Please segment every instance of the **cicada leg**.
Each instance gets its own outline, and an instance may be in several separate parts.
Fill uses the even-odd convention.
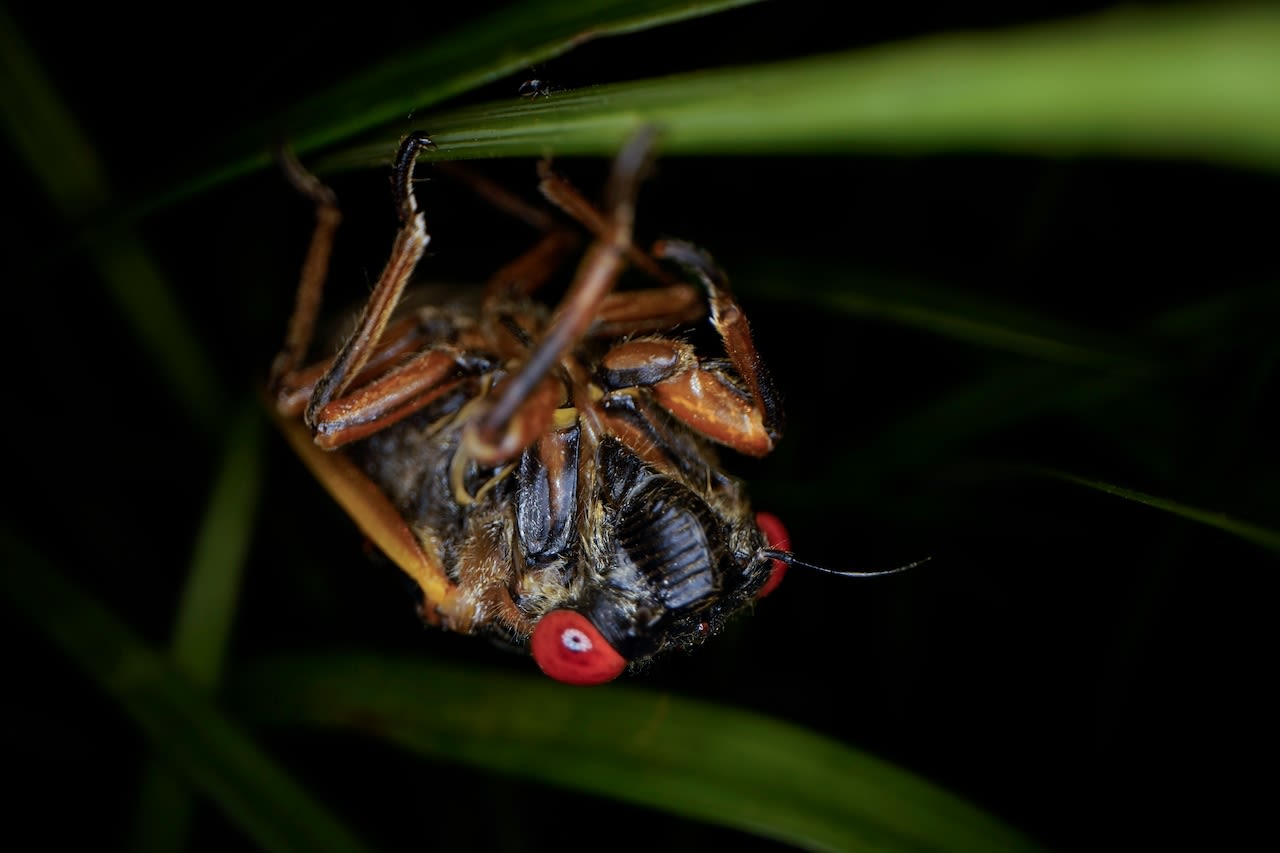
[[[430,238],[411,186],[414,165],[421,150],[434,145],[423,132],[410,135],[401,146],[394,164],[394,180],[401,223],[389,260],[357,320],[354,331],[314,383],[307,382],[311,389],[303,415],[304,422],[314,430],[321,421],[320,412],[359,377],[382,339],[392,313]],[[299,384],[301,363],[312,340],[336,228],[341,218],[332,192],[289,155],[284,158],[286,174],[296,187],[316,203],[317,225],[304,266],[284,346],[273,364],[270,381],[279,409],[289,409],[289,401]]]
[[[671,261],[683,267],[700,281],[709,303],[712,324],[721,338],[734,373],[746,386],[744,395],[738,381],[721,367],[699,361],[689,345],[675,341],[638,340],[622,343],[606,354],[605,365],[616,378],[615,390],[642,385],[651,386],[657,402],[674,416],[711,439],[749,455],[760,456],[769,453],[781,435],[782,410],[770,376],[757,353],[745,315],[730,292],[726,277],[706,252],[682,241],[659,241],[648,255],[634,248],[626,257],[648,271],[657,265],[655,259]],[[703,309],[695,289],[686,284],[671,284],[659,289],[609,293],[596,328],[604,334],[634,334],[674,326],[673,316],[692,309],[700,319]],[[601,238],[608,233],[609,219],[554,173],[543,162],[543,194]],[[669,282],[669,273],[660,267],[656,277]]]
[[[653,247],[655,256],[678,263],[699,278],[707,292],[712,321],[736,374],[746,385],[750,400],[743,401],[737,387],[721,369],[701,365],[667,378],[654,385],[655,396],[660,404],[678,418],[713,439],[749,455],[760,456],[768,453],[779,439],[782,426],[781,406],[771,378],[755,347],[747,319],[729,290],[726,277],[709,255],[691,244],[679,241],[661,241]]]
[[[384,331],[382,338],[362,370],[351,384],[358,387],[378,377],[416,352],[436,342],[424,330],[417,316],[411,316],[392,322]],[[331,367],[334,359],[328,358],[302,368],[293,368],[275,377],[271,384],[277,410],[282,416],[297,417],[304,412],[318,382]],[[288,359],[284,350],[276,359],[278,363]]]
[[[438,166],[442,171],[465,184],[477,195],[494,207],[531,226],[544,235],[533,248],[500,269],[486,281],[481,314],[488,315],[503,303],[531,295],[540,288],[580,245],[581,237],[557,222],[548,210],[531,204],[484,175],[456,162],[446,162]]]
[[[312,201],[315,207],[316,224],[303,266],[285,340],[272,365],[269,378],[269,391],[279,399],[290,396],[285,389],[296,376],[311,344],[322,300],[323,287],[328,272],[335,234],[342,218],[333,191],[304,169],[289,149],[281,148],[279,157],[285,176],[297,190]]]
[[[637,253],[631,239],[637,189],[651,157],[656,131],[648,126],[634,135],[616,157],[608,184],[608,217],[586,254],[565,297],[519,371],[494,389],[492,403],[464,427],[462,453],[466,458],[489,466],[514,459],[550,425],[563,384],[551,374],[552,368],[587,334],[624,267],[629,253]]]
[[[272,368],[271,385],[279,414],[293,416],[302,413],[318,447],[332,450],[376,433],[425,407],[465,378],[488,372],[497,365],[429,336],[412,316],[392,323],[391,317],[429,239],[412,187],[414,163],[421,150],[432,145],[425,133],[408,136],[396,157],[393,178],[402,224],[387,264],[356,323],[356,328],[337,355],[313,366],[299,367],[312,339],[334,235],[340,216],[333,193],[287,154],[284,160],[286,174],[297,188],[316,203],[317,226],[304,267],[286,341]],[[547,232],[535,246],[490,277],[481,314],[493,327],[502,315],[501,303],[525,296],[542,286],[580,243],[579,235],[556,223],[547,212],[527,204],[486,179],[454,165],[448,171],[463,178],[491,204]],[[522,355],[527,347],[517,340],[508,350],[500,347],[495,354],[502,358]],[[490,342],[502,342],[502,329],[494,327],[483,337]]]
[[[457,163],[444,163],[440,168],[463,182],[493,206],[544,232],[541,240],[533,248],[498,271],[486,282],[482,316],[490,319],[501,316],[505,304],[517,302],[537,291],[582,243],[579,234],[556,222],[547,210],[533,206],[486,177]],[[624,252],[628,261],[665,286],[629,293],[623,298],[613,292],[606,295],[588,332],[590,336],[611,337],[659,330],[699,319],[704,311],[698,289],[683,282],[628,240]],[[597,236],[609,229],[609,217],[594,207],[567,180],[551,171],[549,160],[539,161],[540,188],[543,195]]]
[[[325,452],[318,446],[316,424],[323,425],[326,406],[346,388],[417,347],[421,331],[410,326],[398,326],[387,337],[388,318],[429,238],[411,190],[411,172],[419,150],[431,144],[426,135],[416,134],[404,143],[395,164],[402,223],[391,258],[359,320],[357,331],[335,358],[318,369],[300,367],[311,344],[336,228],[341,218],[332,192],[288,155],[284,157],[285,172],[293,184],[316,203],[317,223],[301,276],[293,313],[282,349],[273,363],[269,381],[280,428],[301,459],[374,544],[414,580],[422,590],[424,618],[446,620],[457,591],[434,554],[424,549],[385,494],[345,455]]]
[[[355,329],[335,357],[314,368],[298,367],[311,342],[334,235],[340,217],[333,193],[289,155],[284,158],[286,173],[295,186],[317,204],[317,225],[304,267],[286,341],[273,366],[271,382],[278,413],[295,416],[300,408],[316,445],[328,451],[366,437],[428,405],[466,377],[491,368],[453,348],[428,341],[412,317],[388,329],[389,320],[430,239],[412,187],[414,165],[421,150],[434,146],[424,133],[414,133],[402,143],[393,167],[393,179],[401,221],[391,256],[357,320]]]
[[[623,251],[628,262],[647,275],[662,283],[663,287],[632,290],[625,293],[610,292],[604,298],[587,334],[594,337],[616,337],[663,330],[700,319],[704,311],[698,290],[675,277],[651,256],[641,250],[629,240]],[[598,209],[564,178],[553,171],[549,159],[539,162],[540,190],[546,198],[600,239],[606,239],[612,224],[611,217]]]
[[[402,226],[397,234],[390,257],[371,294],[357,318],[355,329],[334,358],[329,368],[316,384],[304,414],[306,425],[316,428],[320,411],[350,385],[370,358],[383,333],[400,298],[430,239],[412,187],[413,171],[418,156],[423,149],[435,146],[425,133],[410,134],[401,146],[393,167],[393,179]]]

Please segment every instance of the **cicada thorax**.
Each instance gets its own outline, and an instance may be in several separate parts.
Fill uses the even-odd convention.
[[[455,332],[476,329],[475,319],[464,315],[444,324],[437,313],[431,316],[446,346],[468,345],[458,361],[473,370],[422,411],[348,448],[367,476],[386,493],[425,548],[436,554],[458,590],[444,627],[491,636],[523,647],[542,618],[552,613],[577,613],[624,664],[638,665],[669,649],[693,646],[716,632],[728,617],[753,600],[769,576],[770,561],[757,556],[766,543],[752,516],[742,483],[721,471],[714,446],[662,411],[645,388],[628,384],[599,364],[600,342],[587,342],[570,353],[556,374],[563,377],[564,403],[550,425],[511,462],[487,466],[459,458],[463,427],[493,388],[520,366],[511,349],[537,336],[537,312],[517,312],[479,338]]]

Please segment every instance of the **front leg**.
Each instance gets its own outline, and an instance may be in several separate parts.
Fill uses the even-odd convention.
[[[304,169],[289,149],[281,148],[277,155],[287,180],[315,205],[316,224],[302,269],[285,340],[271,367],[268,387],[279,403],[288,397],[292,386],[297,385],[297,378],[312,341],[322,299],[323,285],[328,272],[335,234],[342,217],[333,191]]]
[[[699,278],[707,292],[712,323],[724,344],[729,363],[699,359],[689,343],[655,338],[629,340],[612,348],[602,360],[606,382],[615,390],[647,385],[658,403],[678,419],[709,438],[750,456],[762,456],[770,452],[781,436],[781,408],[773,383],[755,348],[746,318],[728,288],[727,280],[710,256],[688,243],[666,240],[655,245],[653,255],[679,263]]]
[[[656,130],[645,126],[628,141],[614,161],[608,186],[608,215],[577,271],[565,297],[552,316],[544,332],[518,370],[491,393],[492,402],[464,427],[460,458],[486,465],[500,465],[514,459],[546,429],[564,396],[564,385],[554,369],[587,335],[624,267],[629,253],[634,251],[632,239],[636,195],[652,154]]]
[[[447,621],[456,590],[435,552],[425,549],[386,494],[345,454],[322,451],[323,425],[333,422],[327,409],[347,387],[360,388],[422,345],[427,332],[413,319],[387,330],[387,320],[429,238],[410,187],[412,166],[420,149],[431,141],[419,133],[406,141],[397,159],[395,175],[403,222],[391,259],[361,317],[358,330],[335,359],[310,368],[301,367],[313,337],[334,236],[340,217],[333,193],[286,153],[283,157],[286,177],[316,204],[317,223],[302,273],[286,338],[272,366],[268,384],[277,423],[296,453],[369,539],[419,585],[422,592],[424,619]],[[419,377],[440,367],[418,359]],[[402,391],[409,384],[405,374],[389,373]]]
[[[435,146],[425,134],[420,132],[410,135],[402,144],[392,168],[402,225],[394,243],[392,253],[357,321],[355,329],[335,357],[329,369],[316,385],[304,415],[304,422],[314,430],[321,426],[317,414],[349,386],[374,352],[412,274],[421,258],[430,239],[412,187],[414,166],[421,149]]]
[[[312,388],[304,413],[304,423],[315,431],[323,431],[325,423],[322,411],[346,390],[361,373],[376,350],[394,310],[430,239],[412,188],[413,168],[422,149],[434,146],[428,136],[421,132],[410,135],[402,144],[394,164],[393,178],[402,222],[389,259],[359,317],[355,329]],[[279,409],[288,408],[288,390],[300,385],[300,363],[312,337],[338,213],[331,193],[315,177],[305,173],[295,160],[287,159],[287,173],[296,186],[317,202],[318,224],[302,277],[286,343],[273,366],[271,381]]]

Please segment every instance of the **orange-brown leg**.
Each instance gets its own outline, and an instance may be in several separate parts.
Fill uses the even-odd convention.
[[[317,446],[330,450],[368,436],[425,407],[463,379],[491,370],[493,365],[452,346],[431,341],[415,316],[388,326],[390,318],[429,240],[412,188],[413,168],[420,150],[433,144],[424,133],[411,134],[402,144],[392,171],[402,223],[388,262],[346,343],[332,359],[304,369],[298,366],[311,341],[338,211],[332,193],[291,158],[286,158],[286,172],[295,185],[316,202],[318,223],[306,263],[286,342],[273,367],[272,382],[278,412],[295,417],[300,410]]]
[[[688,284],[674,284],[666,287],[638,289],[609,293],[604,300],[588,332],[588,336],[600,338],[615,338],[668,330],[680,325],[700,321],[705,317],[706,309],[698,289]]]
[[[494,367],[483,360],[472,358],[451,348],[442,347],[421,352],[410,361],[331,401],[319,410],[316,425],[313,430],[314,441],[321,448],[331,450],[372,435],[419,411],[451,390],[468,377],[481,375]]]
[[[402,143],[393,167],[393,181],[396,190],[401,223],[390,257],[356,323],[355,329],[335,357],[329,369],[316,384],[304,415],[304,421],[314,429],[319,427],[318,414],[328,403],[343,393],[360,372],[372,354],[400,298],[430,239],[412,187],[413,171],[417,158],[423,148],[434,147],[428,136],[421,132],[412,134]]]
[[[417,132],[405,140],[398,155],[394,175],[402,224],[389,261],[347,342],[317,376],[315,368],[302,369],[302,363],[314,333],[335,233],[342,218],[332,191],[304,168],[289,151],[282,151],[282,163],[289,182],[316,204],[316,228],[311,238],[284,344],[271,366],[270,387],[281,415],[297,415],[299,398],[305,396],[305,419],[309,428],[315,426],[315,412],[359,378],[382,340],[392,311],[430,239],[411,188],[413,166],[421,149],[431,146],[431,139]],[[394,342],[380,351],[379,363],[392,359],[412,347],[412,329],[405,326],[393,336]]]
[[[269,391],[278,397],[288,396],[283,387],[292,380],[301,366],[311,344],[322,299],[323,286],[328,271],[335,233],[341,221],[341,214],[332,191],[302,167],[290,150],[283,148],[279,151],[279,158],[286,177],[297,190],[313,202],[316,213],[316,224],[300,277],[295,303],[284,342],[272,365],[269,378]]]
[[[475,376],[495,368],[489,361],[430,338],[414,316],[389,325],[390,317],[429,239],[412,190],[412,170],[418,152],[432,143],[424,134],[414,134],[402,144],[393,173],[402,222],[391,257],[344,347],[332,359],[304,368],[299,366],[312,337],[338,212],[332,192],[291,158],[286,160],[286,173],[298,189],[316,202],[318,222],[302,278],[289,333],[271,375],[277,410],[288,417],[302,413],[318,447],[333,449],[368,436],[420,410],[468,376]],[[548,231],[541,242],[492,276],[486,290],[486,303],[526,294],[542,285],[579,242],[578,236],[555,224],[545,212],[533,209],[489,182],[472,185],[494,204]],[[555,389],[545,388],[532,395],[543,400],[557,396]],[[516,341],[507,356],[525,353],[525,345]]]
[[[315,412],[313,431],[317,445],[331,450],[373,434],[417,412],[465,379],[491,372],[505,359],[525,355],[527,343],[513,337],[496,319],[502,311],[482,312],[482,319],[489,331],[479,340],[469,340],[477,335],[459,330],[459,339],[453,344],[433,340],[425,334],[416,317],[409,317],[386,326],[381,341],[343,394],[328,401]],[[559,228],[493,277],[490,285],[495,291],[507,286],[517,287],[536,280],[539,285],[579,238]],[[283,386],[278,398],[279,408],[295,410],[313,399],[317,377],[332,368],[332,361],[295,372],[293,384]],[[495,359],[479,353],[493,348]],[[558,393],[546,388],[542,395]]]
[[[577,235],[557,223],[546,209],[537,208],[486,177],[456,162],[439,163],[438,169],[467,184],[477,194],[497,208],[545,233],[533,248],[498,271],[486,282],[483,316],[498,315],[504,302],[529,296],[543,285],[580,242]],[[629,241],[624,250],[628,261],[665,285],[660,288],[630,291],[626,294],[607,294],[587,335],[599,337],[611,337],[657,331],[700,319],[704,311],[699,290],[680,280]],[[612,221],[565,179],[552,171],[549,160],[539,161],[540,189],[543,195],[601,239],[607,239]]]
[[[540,180],[539,189],[545,197],[601,240],[608,240],[615,224],[615,217],[600,210],[582,195],[569,181],[552,171],[550,161],[545,159],[537,164]],[[629,240],[621,250],[629,262],[648,275],[668,286],[679,285],[683,283]]]
[[[486,282],[482,314],[497,309],[502,303],[528,296],[541,287],[581,244],[580,237],[564,228],[556,227],[546,233],[535,245],[520,256],[505,265]]]
[[[482,315],[506,301],[528,296],[541,287],[581,243],[580,237],[557,221],[548,210],[531,204],[485,176],[460,163],[444,162],[436,168],[468,185],[472,191],[496,208],[542,232],[543,237],[534,247],[502,268],[486,282]]]
[[[680,264],[699,278],[707,292],[711,311],[711,320],[726,348],[726,352],[738,375],[747,385],[754,406],[760,413],[761,424],[768,441],[767,452],[780,437],[782,418],[780,401],[767,368],[756,350],[747,319],[731,293],[725,275],[706,252],[687,242],[667,240],[658,242],[652,249],[655,256]]]
[[[355,333],[332,360],[312,368],[299,367],[313,335],[327,263],[338,218],[332,194],[294,162],[285,168],[295,184],[316,202],[318,223],[301,279],[294,313],[284,345],[272,368],[271,384],[282,428],[297,452],[370,539],[418,584],[424,596],[423,615],[428,621],[450,622],[456,588],[433,552],[424,548],[387,497],[346,455],[323,452],[376,430],[404,414],[405,409],[445,392],[466,364],[454,351],[431,339],[435,334],[415,316],[388,328],[389,318],[429,239],[412,191],[412,171],[419,151],[432,143],[424,134],[414,134],[400,147],[393,176],[402,220],[391,257],[359,319]],[[353,386],[356,393],[342,395]]]
[[[687,243],[666,240],[654,246],[654,256],[676,262],[699,278],[707,292],[712,323],[720,336],[733,369],[733,375],[713,363],[700,361],[689,344],[670,340],[638,339],[619,344],[607,353],[601,363],[611,386],[616,389],[639,386],[649,386],[657,402],[674,416],[711,439],[751,456],[767,455],[781,435],[781,409],[772,381],[754,346],[747,320],[729,291],[724,275],[706,253]]]
[[[608,188],[609,215],[579,267],[570,289],[520,370],[494,392],[493,403],[464,428],[462,454],[482,464],[498,464],[516,458],[545,428],[551,414],[547,404],[555,405],[561,383],[550,375],[553,367],[587,334],[600,308],[621,273],[629,252],[636,251],[631,241],[635,200],[640,183],[651,156],[656,131],[645,127],[629,140],[615,159]]]
[[[623,251],[628,262],[664,285],[659,288],[630,290],[626,293],[608,293],[588,334],[595,337],[614,337],[660,331],[682,323],[695,321],[703,317],[703,308],[698,290],[682,281],[629,241]],[[598,209],[564,178],[553,171],[547,159],[539,162],[540,190],[546,198],[601,239],[606,239],[611,227],[611,218]]]
[[[425,332],[418,318],[414,316],[401,319],[388,325],[377,347],[353,382],[351,387],[357,387],[377,377],[415,352],[434,342]],[[303,413],[316,385],[323,375],[331,369],[333,359],[329,358],[300,369],[294,369],[278,377],[273,384],[277,411],[284,416],[295,417]]]

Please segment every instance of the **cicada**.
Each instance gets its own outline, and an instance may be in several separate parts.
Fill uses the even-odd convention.
[[[547,676],[572,684],[601,684],[673,650],[696,647],[774,587],[792,560],[786,532],[774,516],[753,511],[744,483],[721,468],[721,447],[755,458],[769,453],[780,438],[780,401],[726,277],[708,253],[687,242],[665,239],[644,251],[632,240],[637,196],[655,150],[656,131],[643,127],[614,157],[602,204],[593,202],[542,160],[539,189],[552,206],[542,211],[481,181],[474,185],[493,200],[538,225],[542,235],[529,250],[494,272],[470,300],[405,309],[401,304],[430,239],[413,176],[420,154],[435,147],[425,132],[407,136],[392,163],[392,186],[400,223],[388,261],[343,343],[319,361],[307,364],[340,213],[332,191],[288,156],[285,173],[316,205],[317,221],[284,344],[270,370],[270,393],[279,420],[297,451],[368,538],[418,585],[422,619],[450,631],[484,635],[528,651]],[[541,297],[556,272],[573,269],[557,305]],[[696,345],[686,330],[700,325],[714,346]]]

